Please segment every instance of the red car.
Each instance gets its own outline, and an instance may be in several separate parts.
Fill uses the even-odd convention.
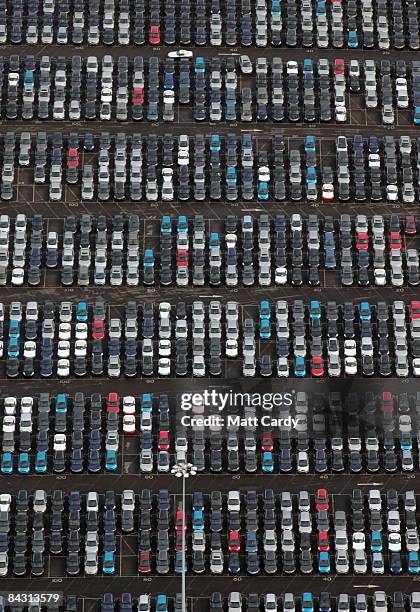
[[[138,561],[138,569],[139,573],[143,574],[147,574],[151,572],[150,556],[150,552],[148,551],[141,551],[139,552]]]
[[[170,447],[170,444],[169,431],[164,430],[159,432],[158,445],[158,449],[164,451],[168,451]]]
[[[228,550],[231,552],[239,552],[240,550],[240,536],[238,531],[234,530],[229,532],[228,541]]]
[[[159,26],[152,26],[150,27],[149,36],[149,44],[152,45],[160,45],[161,40],[160,37],[160,30]]]
[[[416,319],[420,318],[420,301],[412,301],[411,300],[409,309],[410,315],[410,319]]]
[[[345,64],[343,59],[336,59],[334,63],[334,74],[337,75],[344,75],[345,69]]]
[[[320,531],[317,537],[318,551],[323,551],[328,552],[330,549],[328,534],[328,533],[324,531]]]
[[[144,104],[144,88],[140,87],[136,87],[133,89],[132,98],[132,102],[135,103],[139,103]]]
[[[397,249],[401,250],[402,245],[401,244],[401,236],[399,232],[398,232],[392,231],[394,232],[390,232],[389,238],[390,248],[393,249]]]
[[[311,360],[311,375],[314,377],[323,377],[325,373],[324,364],[323,358],[320,356],[314,356]]]
[[[315,497],[315,503],[316,511],[323,510],[329,510],[329,498],[327,490],[325,488],[321,488],[317,490]]]
[[[184,513],[181,509],[176,512],[175,523],[175,527],[176,531],[182,531],[183,520],[186,520],[185,521],[185,531],[187,528],[187,523],[186,518],[184,519]]]
[[[404,229],[406,235],[415,235],[417,231],[415,216],[413,215],[407,215],[405,218],[405,225]]]
[[[261,447],[263,451],[273,451],[274,445],[272,436],[270,432],[265,432],[267,433],[263,433]]]
[[[178,531],[176,531],[175,548],[176,551],[178,552],[183,550],[182,543],[182,530]],[[187,547],[187,541],[185,538],[185,544],[184,548],[186,551]]]
[[[67,167],[79,167],[79,154],[77,149],[75,148],[70,148],[68,149],[67,158]]]
[[[108,395],[107,400],[107,412],[114,413],[119,413],[120,409],[120,399],[118,394],[114,392],[110,392]]]
[[[177,254],[177,261],[176,263],[177,267],[188,267],[188,251],[183,249],[178,249]]]
[[[382,395],[382,402],[381,407],[382,411],[387,412],[393,412],[394,410],[394,403],[393,396],[391,392],[385,391]]]
[[[92,324],[92,337],[93,339],[102,340],[105,338],[105,323],[104,321],[95,319]]]
[[[369,246],[369,241],[368,234],[365,232],[358,232],[357,235],[356,242],[356,246],[357,250],[368,250]]]

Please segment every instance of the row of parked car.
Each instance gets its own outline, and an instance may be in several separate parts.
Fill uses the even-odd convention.
[[[18,168],[34,168],[25,180],[31,184],[48,186],[49,198],[56,202],[66,197],[66,183],[73,186],[80,184],[82,199],[104,201],[130,199],[134,201],[215,200],[260,200],[325,202],[357,200],[415,203],[419,190],[419,142],[406,134],[398,138],[355,135],[352,139],[340,135],[332,147],[334,152],[327,164],[321,157],[318,139],[308,134],[301,143],[297,139],[289,142],[279,133],[269,142],[255,138],[248,132],[240,138],[230,132],[223,138],[217,133],[206,138],[200,133],[194,137],[150,134],[146,140],[137,132],[130,137],[120,132],[113,137],[104,131],[96,141],[91,133],[81,137],[73,131],[64,141],[62,134],[39,132],[34,139],[29,132],[22,132],[17,139],[15,132],[7,132],[4,139],[3,164],[1,168],[0,197],[8,201],[15,197]],[[87,156],[97,150],[97,158]]]
[[[148,4],[141,0],[136,0],[133,5],[126,0],[122,2],[91,0],[66,0],[63,4],[48,0],[31,0],[26,7],[22,3],[12,4],[11,19],[6,18],[7,1],[3,0],[1,7],[5,11],[0,26],[0,44],[72,44],[165,45],[258,46],[319,47],[381,49],[420,49],[418,7],[414,0],[404,3],[400,0],[393,2],[390,9],[385,0],[374,3],[370,0],[359,3],[355,0],[343,5],[337,0],[329,4],[320,0],[292,1],[286,4],[276,0],[259,0],[255,6],[248,0],[230,0],[207,3],[203,0],[183,0],[179,6],[174,1],[162,3],[157,1]]]
[[[59,393],[54,399],[47,393],[19,398],[8,396],[4,399],[2,409],[2,445],[1,472],[12,475],[16,463],[18,473],[74,472],[107,470],[113,471],[123,444],[120,433],[138,436],[139,446],[131,449],[139,453],[141,473],[167,472],[171,466],[191,460],[198,472],[273,472],[277,468],[280,472],[317,473],[350,471],[350,473],[407,470],[410,458],[412,465],[420,412],[420,397],[412,398],[405,394],[394,397],[386,390],[379,399],[372,392],[363,395],[351,394],[345,398],[338,393],[330,393],[326,404],[324,397],[303,392],[296,392],[293,409],[284,407],[278,411],[284,424],[293,416],[295,425],[285,424],[279,431],[272,406],[263,405],[264,414],[257,416],[255,408],[250,405],[238,411],[238,422],[224,423],[213,422],[210,430],[194,422],[194,416],[205,413],[205,405],[196,404],[186,429],[183,417],[185,407],[161,393],[157,398],[145,392],[138,398],[131,396],[120,397],[117,392],[110,392],[106,399],[96,392],[88,398],[81,391],[71,397]],[[242,417],[248,425],[241,430]]]
[[[301,593],[285,592],[280,595],[271,592],[261,595],[256,592],[250,592],[246,594],[242,592],[230,592],[224,595],[220,592],[212,592],[209,597],[204,603],[204,607],[200,609],[212,612],[235,612],[245,610],[249,612],[276,612],[282,610],[286,610],[306,612],[328,612],[339,610],[348,612],[354,607],[363,612],[371,609],[375,612],[385,612],[389,611],[402,612],[407,609],[411,611],[416,608],[420,600],[420,592],[413,592],[407,595],[400,591],[387,594],[383,591],[376,591],[371,595],[363,593],[357,593],[353,594],[341,593],[335,596],[328,591],[324,591],[317,594],[307,592]],[[143,595],[133,596],[129,593],[123,593],[118,599],[110,593],[105,593],[98,603],[100,612],[113,612],[122,608],[126,612],[131,612],[138,609],[138,603]],[[173,599],[173,606],[174,612],[180,612],[182,603],[179,593]],[[145,611],[151,612],[150,598],[146,604]],[[66,608],[71,612],[77,612],[72,603],[72,608]],[[187,610],[190,603],[190,599],[187,599]],[[195,601],[193,597],[191,602],[193,605]]]
[[[222,303],[213,299],[207,306],[201,301],[194,301],[190,310],[183,301],[174,306],[167,302],[160,302],[157,309],[150,300],[143,304],[141,322],[136,302],[127,303],[125,321],[119,316],[108,316],[103,302],[94,302],[92,313],[85,302],[78,303],[74,316],[72,303],[62,302],[58,312],[53,303],[47,302],[41,310],[35,301],[24,306],[19,302],[11,302],[6,320],[2,308],[2,357],[8,377],[32,376],[36,373],[43,377],[63,377],[87,375],[89,369],[92,374],[112,377],[127,376],[150,376],[157,372],[158,376],[185,375],[192,371],[193,376],[221,375],[223,366],[228,367],[229,360],[239,359],[243,376],[256,376],[258,361],[260,376],[301,377],[375,375],[404,377],[420,375],[419,326],[420,302],[414,300],[408,305],[398,299],[390,306],[383,301],[374,306],[367,302],[356,304],[347,302],[340,306],[331,301],[324,305],[313,299],[308,306],[300,299],[290,304],[285,300],[278,300],[274,307],[265,299],[258,304],[256,315],[251,318],[247,311],[241,313],[237,302]]]
[[[351,566],[354,574],[367,574],[369,564],[372,574],[385,574],[385,558],[389,573],[398,575],[405,571],[411,574],[419,573],[419,538],[416,515],[417,499],[413,489],[402,495],[390,488],[383,496],[378,489],[370,489],[364,494],[361,489],[353,489],[351,495],[331,497],[324,487],[312,494],[302,489],[296,496],[287,491],[278,494],[268,488],[262,494],[250,489],[244,494],[232,489],[226,495],[219,491],[193,492],[185,507],[164,488],[154,495],[147,489],[142,489],[137,496],[133,490],[124,490],[120,498],[111,490],[100,496],[93,490],[83,497],[77,489],[65,494],[60,490],[54,490],[50,499],[44,490],[36,489],[30,499],[26,490],[20,490],[14,500],[9,493],[0,495],[0,565],[3,575],[8,575],[9,559],[13,575],[25,575],[27,563],[33,576],[43,575],[47,556],[61,555],[66,541],[66,569],[68,575],[78,575],[82,569],[85,575],[95,575],[101,570],[104,575],[117,574],[118,539],[137,530],[138,568],[139,575],[181,573],[184,566],[193,573],[230,574],[292,574],[348,574]],[[153,535],[156,542],[156,548],[152,553],[150,544]]]
[[[410,243],[418,233],[415,215],[406,215],[403,221],[395,214],[386,219],[381,215],[352,217],[343,213],[337,221],[331,215],[321,219],[312,213],[306,220],[296,213],[290,217],[275,215],[274,224],[266,213],[255,219],[250,215],[244,215],[240,220],[234,215],[227,215],[224,234],[209,229],[203,215],[195,215],[191,224],[184,214],[174,220],[168,215],[163,216],[155,234],[160,234],[158,249],[140,245],[141,223],[138,215],[130,215],[127,221],[121,214],[109,219],[103,215],[93,218],[89,215],[65,217],[62,237],[54,230],[43,233],[44,222],[40,214],[28,219],[21,213],[12,221],[8,215],[0,215],[0,285],[37,286],[46,270],[61,270],[61,285],[132,286],[144,285],[179,286],[224,285],[229,288],[256,284],[263,286],[292,284],[297,287],[306,282],[313,286],[321,284],[320,272],[339,270],[342,284],[348,286],[356,282],[363,287],[372,283],[378,286],[417,286],[420,282],[419,260],[415,242]]]
[[[115,62],[111,55],[89,56],[85,59],[76,54],[72,58],[43,56],[38,62],[33,54],[21,59],[17,54],[7,59],[0,57],[0,91],[4,117],[13,120],[19,117],[24,119],[87,120],[176,121],[183,105],[190,108],[195,121],[284,121],[327,122],[333,120],[343,124],[350,121],[350,94],[363,94],[367,110],[379,109],[382,124],[397,123],[399,111],[409,109],[415,126],[420,122],[419,90],[420,66],[419,61],[351,60],[347,66],[343,58],[337,58],[333,63],[326,59],[283,62],[282,57],[258,58],[253,63],[248,56],[228,57],[223,61],[217,57],[207,60],[200,55],[194,59],[182,58],[179,63],[170,56],[162,63],[154,55],[145,62],[143,56],[135,56],[130,62],[127,56],[121,56]],[[377,123],[378,115],[372,114],[371,123]]]

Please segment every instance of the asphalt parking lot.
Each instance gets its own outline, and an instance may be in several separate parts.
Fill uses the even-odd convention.
[[[63,198],[58,202],[48,201],[48,187],[32,184],[33,169],[19,167],[15,181],[15,195],[11,202],[0,202],[0,213],[33,215],[40,212],[44,217],[47,231],[62,232],[62,221],[66,216],[87,213],[94,215],[140,214],[143,246],[158,248],[158,221],[162,215],[203,214],[213,229],[220,229],[227,214],[290,214],[298,212],[305,216],[315,211],[318,216],[348,214],[414,214],[418,205],[406,206],[399,202],[333,202],[329,203],[234,201],[173,202],[83,201],[80,196],[80,185],[63,184]],[[349,122],[342,125],[335,123],[259,123],[193,122],[191,108],[177,107],[175,121],[170,123],[30,120],[0,120],[0,131],[56,132],[99,133],[103,131],[162,135],[169,131],[175,135],[252,133],[261,148],[279,132],[288,144],[302,143],[306,133],[316,136],[320,143],[319,154],[321,165],[334,160],[333,139],[340,135],[351,137],[355,134],[399,137],[408,133],[415,140],[418,131],[407,111],[398,111],[394,126],[384,126],[377,111],[366,112],[361,95],[353,94],[348,97]],[[99,296],[118,309],[130,299],[141,303],[146,299],[168,302],[218,299],[225,301],[231,297],[240,303],[242,309],[254,311],[258,300],[302,299],[307,303],[312,299],[378,303],[402,299],[407,302],[418,297],[417,287],[340,287],[335,272],[325,272],[322,287],[239,287],[233,290],[215,287],[62,287],[55,269],[44,271],[40,287],[1,287],[1,302],[37,300],[41,304],[50,300],[57,302],[64,300],[93,302]],[[226,390],[265,392],[312,391],[326,395],[332,391],[348,393],[362,389],[380,394],[385,389],[397,393],[420,391],[420,384],[412,379],[321,380],[301,379],[242,379],[240,368],[226,369],[220,379],[124,379],[110,380],[106,378],[8,380],[0,365],[0,396],[35,396],[42,392],[71,394],[115,391],[122,395],[169,393],[173,398],[187,390],[193,392],[211,387]],[[67,576],[64,556],[50,557],[43,577],[0,577],[0,592],[24,591],[49,592],[80,596],[80,612],[97,611],[102,593],[111,592],[117,598],[123,592],[173,595],[181,590],[181,576],[139,576],[137,569],[137,535],[119,536],[118,568],[115,576]],[[342,593],[371,595],[375,590],[412,592],[417,589],[419,576],[328,575],[255,575],[232,576],[187,575],[188,612],[208,612],[208,595],[219,590],[226,599],[230,591],[268,593],[329,591],[333,596]],[[325,486],[334,497],[348,495],[353,488],[397,489],[399,493],[420,487],[419,470],[409,473],[351,474],[347,470],[339,474],[260,474],[200,473],[186,483],[187,494],[200,490],[204,492],[272,488],[277,492],[287,490],[296,493],[302,489],[315,490]],[[30,491],[41,488],[51,493],[54,489],[77,490],[81,492],[132,489],[137,492],[146,486],[154,492],[165,487],[180,500],[183,483],[170,474],[140,474],[138,468],[138,439],[123,439],[122,459],[117,473],[84,474],[2,475],[0,491],[14,494],[24,488]],[[252,58],[281,56],[283,61],[328,58],[332,63],[336,58],[366,60],[403,59],[409,62],[417,58],[419,52],[390,50],[295,48],[243,48],[239,47],[192,47],[194,56],[225,58],[245,53]],[[5,58],[13,54],[43,56],[46,52],[52,57],[77,54],[85,58],[93,54],[99,58],[111,53],[115,62],[119,56],[166,59],[170,47],[79,46],[8,44],[2,46],[0,52]],[[94,162],[94,155],[82,152],[81,164]]]

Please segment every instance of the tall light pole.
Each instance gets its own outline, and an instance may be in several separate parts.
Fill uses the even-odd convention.
[[[186,527],[185,518],[186,520],[185,503],[186,499],[185,484],[186,479],[197,474],[197,467],[190,463],[180,463],[174,465],[170,471],[178,478],[182,478],[182,510],[183,514],[182,521],[182,570],[181,574],[182,584],[182,612],[187,612],[186,599],[186,533]]]

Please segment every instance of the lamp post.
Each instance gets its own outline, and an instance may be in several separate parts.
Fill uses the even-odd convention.
[[[185,509],[185,499],[186,495],[185,490],[185,482],[188,477],[196,475],[197,469],[192,463],[180,463],[174,465],[170,471],[178,478],[182,478],[182,509],[183,513],[182,524],[182,573],[181,571],[182,587],[181,591],[182,597],[182,612],[187,612],[186,601],[186,538],[185,534],[186,528],[185,520],[186,516]]]

